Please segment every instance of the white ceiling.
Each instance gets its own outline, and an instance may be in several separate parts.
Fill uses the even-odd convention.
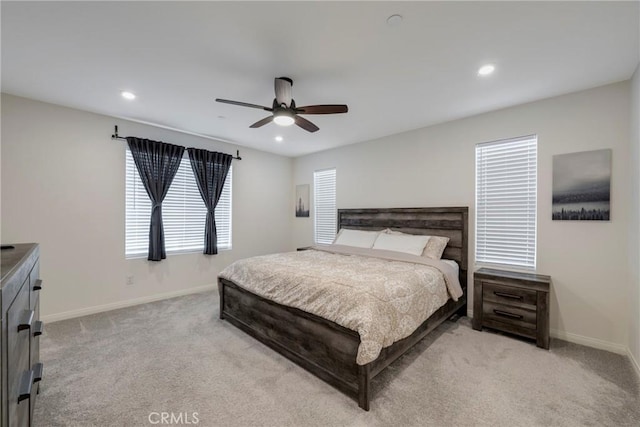
[[[119,117],[161,125],[288,156],[297,156],[346,144],[350,144],[471,115],[630,78],[639,60],[639,2],[136,2],[1,2],[2,70],[2,92]],[[263,111],[216,103],[217,97],[270,106],[274,97],[273,78],[286,75],[294,80],[293,96],[297,104],[348,103],[348,114],[305,116],[321,128],[313,135],[295,126],[283,128],[271,123],[257,130],[247,126],[269,114]],[[485,79],[476,75],[480,64],[495,63],[497,72]],[[405,17],[400,26],[387,26],[386,17],[397,13]],[[128,89],[139,95],[135,101],[125,101],[119,91]],[[280,144],[273,139],[278,134],[285,138]]]

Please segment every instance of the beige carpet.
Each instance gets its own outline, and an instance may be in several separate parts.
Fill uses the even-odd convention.
[[[473,331],[467,318],[444,324],[374,380],[371,412],[359,410],[356,402],[224,321],[218,319],[218,293],[205,293],[49,324],[41,340],[41,356],[46,370],[35,413],[35,426],[141,426],[160,425],[163,411],[175,425],[224,426],[583,426],[640,426],[640,386],[630,363],[625,357],[552,339],[550,352],[543,350],[528,342],[494,333]]]

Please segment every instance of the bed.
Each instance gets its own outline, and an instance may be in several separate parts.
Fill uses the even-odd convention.
[[[247,333],[358,401],[359,406],[366,411],[370,408],[372,379],[444,321],[456,314],[466,316],[467,291],[468,207],[436,207],[430,208],[344,209],[338,210],[338,228],[374,231],[389,229],[409,234],[443,236],[450,239],[441,258],[456,261],[462,294],[456,301],[450,299],[434,312],[408,336],[383,348],[375,359],[364,364],[356,363],[361,342],[360,334],[337,323],[294,307],[280,304],[241,287],[232,281],[219,276],[220,317]]]

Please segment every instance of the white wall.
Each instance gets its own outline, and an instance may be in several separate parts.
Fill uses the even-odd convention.
[[[150,262],[145,259],[126,260],[124,255],[125,223],[125,142],[110,140],[114,125],[119,125],[121,135],[130,135],[235,154],[236,147],[228,144],[113,118],[2,94],[2,203],[1,222],[3,242],[39,242],[41,246],[41,275],[44,285],[41,301],[41,315],[50,320],[138,301],[187,292],[216,283],[217,273],[235,259],[291,249],[292,192],[287,191],[292,185],[292,159],[249,149],[241,149],[242,161],[233,161],[233,249],[211,257],[199,253],[172,255],[162,262]],[[125,286],[127,275],[134,275],[134,286]]]
[[[623,82],[485,114],[298,158],[294,162],[294,184],[313,183],[313,170],[337,167],[337,208],[380,207],[464,206],[470,207],[470,266],[474,261],[474,229],[475,143],[531,134],[538,134],[538,273],[551,275],[553,280],[551,299],[551,329],[555,336],[619,352],[626,352],[628,337],[628,291],[627,248],[629,220],[629,82]],[[611,148],[613,152],[612,199],[612,220],[608,222],[555,222],[551,220],[552,155],[598,149]],[[313,219],[294,219],[294,246],[310,245],[313,240]]]
[[[629,348],[637,370],[640,375],[640,64],[632,78],[631,91],[631,136],[630,140],[631,152],[630,158],[632,191],[631,198],[630,238],[629,253],[630,279],[630,315],[629,338]]]

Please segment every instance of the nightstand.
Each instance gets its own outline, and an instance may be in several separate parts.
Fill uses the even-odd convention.
[[[486,327],[536,340],[537,347],[549,349],[549,294],[551,283],[550,276],[527,273],[512,272],[485,268],[481,268],[474,273],[474,299],[473,328],[479,330]]]

